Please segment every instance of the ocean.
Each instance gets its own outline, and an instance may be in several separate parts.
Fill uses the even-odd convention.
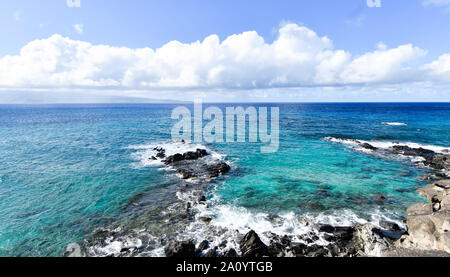
[[[70,243],[78,243],[89,256],[105,256],[123,253],[125,249],[133,248],[139,251],[125,253],[131,256],[162,256],[164,243],[173,238],[192,239],[198,243],[207,238],[217,244],[227,241],[229,248],[236,246],[239,235],[251,229],[261,234],[263,241],[269,239],[263,234],[270,233],[294,235],[314,234],[314,224],[325,223],[340,225],[388,220],[404,225],[407,206],[424,200],[414,190],[427,184],[422,176],[433,171],[414,157],[375,153],[360,147],[353,140],[367,142],[378,148],[388,148],[396,144],[409,145],[448,153],[450,145],[450,103],[375,103],[273,104],[204,104],[217,106],[223,110],[229,106],[280,107],[280,146],[276,153],[261,153],[259,143],[206,143],[191,145],[171,141],[171,129],[176,121],[171,118],[171,112],[177,105],[165,104],[14,105],[0,105],[0,256],[62,256]],[[227,174],[198,184],[181,179],[173,170],[149,159],[158,145],[174,153],[205,147],[214,158],[227,162],[232,168]],[[200,192],[206,196],[206,203],[198,204],[191,201]],[[314,243],[326,243],[319,236]]]

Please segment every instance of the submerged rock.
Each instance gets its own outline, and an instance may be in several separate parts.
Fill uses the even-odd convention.
[[[376,195],[375,197],[377,201],[382,202],[384,202],[388,199],[383,195]]]

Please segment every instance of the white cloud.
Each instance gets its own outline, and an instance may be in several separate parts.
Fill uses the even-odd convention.
[[[356,58],[348,64],[341,74],[340,76],[342,81],[348,83],[369,83],[373,82],[386,83],[392,83],[404,81],[413,76],[414,69],[403,66],[408,62],[416,59],[425,55],[426,51],[409,44],[390,49],[380,49],[370,53],[368,53]],[[415,81],[413,79],[408,81]]]
[[[431,63],[424,66],[424,69],[430,72],[430,77],[435,81],[446,83],[450,83],[450,54],[445,54],[441,56],[437,59],[437,60]]]
[[[80,8],[81,6],[81,0],[66,0],[66,3],[69,8]]]
[[[74,24],[73,27],[76,32],[81,35],[82,35],[84,31],[84,27],[83,24]]]
[[[107,89],[135,90],[158,89],[235,89],[244,90],[256,88],[316,87],[369,86],[380,86],[404,83],[441,82],[450,78],[448,69],[450,58],[445,55],[435,62],[424,66],[414,66],[427,52],[410,44],[391,48],[380,44],[376,50],[359,56],[353,56],[348,51],[335,49],[331,40],[326,37],[320,37],[313,30],[294,24],[287,24],[280,28],[278,38],[272,43],[268,43],[254,31],[233,35],[221,41],[217,35],[210,35],[202,41],[187,44],[176,41],[170,42],[158,49],[145,48],[135,49],[92,44],[55,35],[47,39],[31,41],[15,56],[6,56],[0,59],[0,88],[80,88],[87,87]]]
[[[422,2],[424,6],[438,6],[436,7],[450,6],[450,0],[425,0]]]

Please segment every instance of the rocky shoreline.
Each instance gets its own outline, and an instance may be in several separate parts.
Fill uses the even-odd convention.
[[[418,203],[409,208],[407,214],[407,230],[403,229],[395,223],[386,221],[381,223],[381,228],[371,224],[347,226],[348,227],[326,225],[316,226],[330,244],[324,246],[294,242],[291,236],[280,236],[273,234],[269,245],[265,245],[255,231],[251,230],[241,238],[238,250],[230,249],[224,251],[219,247],[210,248],[207,240],[201,242],[197,248],[193,241],[172,241],[165,248],[165,256],[170,257],[257,257],[371,257],[426,257],[430,256],[443,257],[450,257],[450,235],[448,231],[450,227],[450,180],[442,180],[418,190],[419,193],[429,199],[430,203]]]
[[[315,244],[311,238],[318,234],[310,234],[301,240],[307,243],[294,242],[293,236],[280,236],[276,234],[270,234],[270,244],[265,244],[257,233],[252,230],[240,238],[239,249],[228,249],[226,241],[215,247],[210,247],[210,242],[206,240],[202,241],[197,247],[193,241],[173,241],[165,246],[164,250],[166,257],[322,257],[365,257],[369,256],[386,257],[393,257],[404,256],[411,257],[434,256],[450,256],[450,235],[448,231],[450,227],[450,180],[442,180],[417,190],[420,194],[428,199],[431,203],[421,203],[411,206],[407,212],[407,228],[403,229],[396,223],[387,221],[381,222],[378,227],[369,223],[364,225],[342,226],[320,225],[315,227],[319,230],[319,235],[327,241],[326,245]],[[450,169],[450,155],[438,153],[424,148],[414,148],[403,145],[395,145],[388,149],[380,149],[368,143],[353,140],[354,143],[365,149],[372,151],[381,151],[408,157],[414,156],[421,158],[421,163],[430,168],[439,171]],[[438,172],[427,177],[430,180],[442,178],[446,176]]]
[[[450,236],[448,232],[450,215],[450,180],[442,180],[417,190],[420,194],[428,199],[431,203],[418,203],[407,210],[407,229],[403,228],[394,222],[382,221],[376,226],[371,224],[346,226],[318,225],[310,227],[315,230],[301,236],[287,235],[282,236],[268,232],[264,233],[265,243],[253,229],[244,234],[236,232],[238,243],[230,244],[225,238],[217,244],[218,237],[210,234],[199,240],[179,240],[176,230],[190,222],[195,221],[208,226],[213,218],[195,217],[194,205],[208,205],[204,193],[211,181],[229,172],[231,168],[225,161],[213,157],[206,149],[200,148],[193,150],[169,155],[164,147],[154,147],[154,155],[149,160],[158,162],[177,173],[181,183],[177,185],[176,190],[190,196],[172,205],[171,212],[161,215],[152,215],[158,223],[163,217],[168,228],[157,231],[162,233],[160,238],[154,239],[155,229],[147,229],[144,235],[131,230],[118,228],[102,229],[83,242],[80,254],[69,250],[64,256],[141,256],[161,244],[164,256],[189,258],[198,257],[352,257],[383,256],[387,257],[398,256],[450,256]],[[381,150],[372,145],[354,140],[356,144],[371,151],[388,151],[395,154],[407,156],[419,156],[423,158],[423,163],[436,170],[450,169],[450,155],[439,154],[426,149],[400,146]],[[133,222],[141,224],[149,219],[148,212]],[[112,244],[116,248],[110,253],[105,255],[102,249],[111,248]],[[439,178],[435,173],[430,179]],[[181,225],[174,229],[174,223]],[[140,209],[138,200],[136,209]]]
[[[450,177],[450,153],[450,149],[445,148],[438,152],[431,150],[419,145],[415,147],[410,146],[406,144],[402,144],[398,142],[392,142],[387,146],[377,147],[377,142],[365,141],[341,138],[327,137],[326,140],[339,143],[350,145],[352,149],[363,151],[375,155],[385,157],[392,156],[392,155],[411,159],[414,164],[425,166],[435,171],[434,173],[428,176],[424,176],[424,179],[429,181],[433,180],[437,180]]]

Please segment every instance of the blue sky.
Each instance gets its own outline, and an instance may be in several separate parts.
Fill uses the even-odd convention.
[[[381,7],[369,8],[365,0],[328,1],[324,0],[309,1],[229,0],[166,0],[162,1],[144,0],[79,0],[49,0],[2,0],[0,4],[0,75],[0,95],[23,95],[30,91],[45,91],[45,98],[51,100],[48,91],[58,91],[59,95],[72,94],[112,95],[162,99],[173,98],[184,100],[199,96],[226,101],[270,101],[274,99],[286,101],[409,101],[442,100],[449,101],[450,56],[444,56],[450,52],[450,0],[381,0]],[[86,65],[86,60],[79,61],[81,55],[92,55],[103,51],[88,50],[78,45],[80,41],[87,42],[92,46],[105,45],[109,47],[98,63]],[[256,35],[249,35],[236,42],[232,53],[217,46],[229,37],[253,30]],[[42,45],[29,47],[40,53],[27,54],[48,56],[48,60],[37,60],[21,53],[21,49],[38,39]],[[208,49],[188,45],[197,41],[202,42],[213,34],[219,37]],[[234,58],[240,55],[251,56],[252,46],[263,58],[259,65],[250,60]],[[133,52],[143,48],[166,48],[158,54]],[[214,58],[200,64],[196,62],[205,55],[202,50],[224,58]],[[38,81],[23,75],[23,67],[35,70],[27,73],[42,78]],[[183,45],[179,50],[165,46],[174,39]],[[246,75],[235,68],[256,72],[258,76]],[[110,72],[110,66],[124,67],[121,72]],[[61,51],[62,55],[41,54],[45,45],[47,53]],[[378,74],[377,69],[387,73],[371,79],[367,76]],[[318,70],[311,76],[295,76],[295,72],[306,75],[313,70]],[[292,41],[287,37],[296,39],[296,48],[288,48]],[[178,57],[184,51],[192,58]],[[96,60],[100,54],[83,58]],[[335,64],[338,59],[340,64],[332,67],[325,67],[330,63]],[[287,39],[277,44],[283,33]],[[310,59],[299,59],[300,54],[307,55]],[[152,55],[164,57],[156,62]],[[321,51],[309,51],[310,46]],[[128,52],[117,52],[125,47]],[[4,59],[12,55],[15,59]],[[238,50],[248,48],[247,52]]]

